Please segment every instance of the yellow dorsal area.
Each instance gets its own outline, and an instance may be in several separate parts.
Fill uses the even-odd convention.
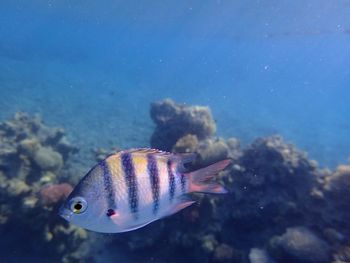
[[[139,153],[135,152],[130,156],[132,156],[136,177],[140,178],[143,177],[148,177],[148,173],[147,166],[148,164],[147,159],[147,155],[143,153]]]
[[[106,162],[109,168],[111,175],[117,179],[121,179],[124,178],[124,172],[122,168],[120,156],[120,154],[116,154],[109,156],[106,160]]]
[[[135,173],[136,177],[141,178],[145,177],[149,178],[148,169],[148,164],[147,155],[150,153],[154,153],[156,156],[156,160],[160,168],[162,163],[166,162],[166,158],[167,160],[168,155],[163,155],[163,152],[157,152],[152,150],[150,151],[143,150],[137,151],[128,151],[131,155],[132,160]],[[124,173],[123,168],[121,162],[121,156],[122,152],[118,152],[110,156],[106,159],[106,163],[107,163],[112,175],[116,178],[120,179],[124,178]]]

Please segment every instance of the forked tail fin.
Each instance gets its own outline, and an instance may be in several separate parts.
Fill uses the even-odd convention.
[[[209,166],[186,174],[189,178],[189,192],[215,193],[219,194],[228,192],[223,186],[217,183],[212,181],[213,177],[217,175],[221,171],[225,169],[231,162],[230,158],[220,161]]]

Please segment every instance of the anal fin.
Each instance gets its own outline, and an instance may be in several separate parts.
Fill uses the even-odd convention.
[[[154,221],[156,221],[154,220],[152,221],[150,221],[146,223],[136,224],[124,229],[121,231],[119,232],[127,232],[135,230],[143,227],[153,222]]]
[[[184,201],[179,203],[175,205],[169,209],[168,213],[166,213],[166,216],[169,216],[176,213],[185,208],[191,205],[197,201],[190,200],[186,200],[188,201]]]
[[[120,231],[118,231],[118,233],[127,232],[135,230],[143,227],[157,220],[158,220],[158,218],[154,218],[156,219],[149,221],[145,223],[144,222],[140,223],[135,222],[135,224],[128,226]],[[119,218],[116,216],[111,216],[110,219],[113,220],[116,225],[119,225],[120,223],[120,218]]]

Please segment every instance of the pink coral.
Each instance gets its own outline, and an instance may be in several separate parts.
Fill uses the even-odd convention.
[[[60,184],[55,184],[46,186],[41,189],[39,193],[40,199],[43,204],[49,206],[55,205],[58,202],[66,198],[71,193],[73,189],[71,185],[67,183],[62,183]]]

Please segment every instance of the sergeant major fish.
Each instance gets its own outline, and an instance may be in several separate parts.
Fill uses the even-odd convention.
[[[195,154],[174,154],[152,149],[135,149],[118,152],[111,155],[94,166],[78,184],[61,207],[59,214],[66,220],[79,226],[93,231],[105,233],[114,233],[130,231],[140,228],[156,220],[173,214],[189,206],[195,202],[189,198],[188,193],[196,192],[213,193],[227,193],[226,188],[210,180],[231,163],[229,159],[223,160],[204,168],[190,172],[186,171],[184,164],[194,161]]]

